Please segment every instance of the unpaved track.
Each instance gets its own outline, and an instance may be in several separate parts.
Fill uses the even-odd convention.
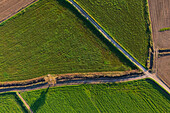
[[[31,113],[33,113],[31,109],[24,99],[22,97],[17,91],[16,93],[19,98],[20,98],[23,103],[27,108],[30,112]]]
[[[38,0],[0,0],[0,23],[5,20],[16,14],[17,12],[31,4],[36,1]]]
[[[170,48],[170,31],[159,32],[159,31],[161,28],[170,27],[170,0],[148,0],[149,2],[149,8],[151,20],[152,28],[152,34],[154,43],[154,47],[156,51],[157,50],[161,48]],[[158,51],[155,56],[156,60],[154,63],[154,67],[157,75],[170,87],[170,58],[169,56],[163,57],[158,58]]]
[[[126,77],[112,78],[106,77],[96,78],[88,79],[74,80],[60,81],[55,84],[56,85],[50,86],[52,87],[63,86],[68,85],[72,85],[87,84],[92,84],[107,83],[122,82],[124,82],[136,80],[143,79],[149,77],[146,75],[142,75],[144,76],[138,76]],[[28,91],[40,89],[47,88],[49,87],[49,84],[47,83],[43,83],[45,84],[40,84],[38,85],[25,87],[13,88],[8,88],[0,89],[0,93],[12,91]]]
[[[88,79],[76,80],[60,81],[55,84],[56,85],[51,86],[51,87],[55,87],[68,85],[72,85],[87,84],[95,84],[108,83],[121,82],[125,82],[129,81],[138,80],[142,79],[149,78],[153,79],[155,81],[161,86],[169,93],[170,93],[170,89],[158,78],[157,77],[157,76],[149,74],[148,72],[147,74],[140,76],[125,77],[113,78],[104,77],[95,79]],[[12,91],[22,91],[20,92],[27,91],[36,90],[46,88],[50,87],[49,86],[50,85],[46,83],[44,84],[38,84],[40,85],[26,87],[14,88],[0,89],[0,93],[2,93]]]

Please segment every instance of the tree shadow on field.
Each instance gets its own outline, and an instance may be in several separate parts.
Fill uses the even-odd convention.
[[[86,27],[90,29],[90,31],[100,39],[104,44],[108,46],[109,50],[113,53],[115,53],[115,54],[119,59],[120,61],[124,63],[124,64],[129,66],[133,69],[137,69],[137,67],[128,59],[114,46],[113,45],[113,44],[106,39],[93,25],[93,24],[89,22],[91,21],[88,21],[85,17],[81,15],[81,13],[77,11],[78,10],[67,1],[65,0],[56,0],[61,6],[67,9],[77,16],[83,23]]]
[[[45,104],[46,96],[47,93],[49,89],[49,87],[45,90],[47,91],[43,91],[38,99],[31,105],[31,109],[32,109],[34,113],[36,113],[39,108]]]

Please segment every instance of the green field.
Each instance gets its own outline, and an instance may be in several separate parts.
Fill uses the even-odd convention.
[[[141,112],[142,113],[153,113],[160,112],[164,113],[166,112],[170,112],[170,96],[166,93],[154,82],[148,79],[144,80],[134,81],[122,83],[104,84],[93,85],[87,84],[80,85],[74,86],[68,86],[52,88],[33,91],[26,92],[22,92],[21,94],[22,96],[27,102],[31,107],[31,108],[34,112],[41,113],[46,112],[50,113],[55,112],[63,113],[70,112],[70,113],[77,112],[87,112],[91,113],[100,112],[104,112],[102,113],[111,112],[116,113],[120,112],[137,113]]]
[[[0,94],[0,113],[21,113],[25,112],[26,113],[26,109],[25,111],[24,107],[22,107],[21,101],[19,101],[15,93],[3,93],[5,94]]]
[[[5,22],[1,24],[0,29],[0,52],[0,81],[7,81],[28,79],[48,74],[68,73],[77,72],[105,71],[122,71],[129,70],[137,68],[129,61],[100,34],[88,21],[77,12],[74,7],[64,0],[40,0],[40,1],[24,10],[12,18]]]
[[[74,0],[93,17],[109,34],[109,35],[113,37],[128,51],[142,64],[145,66],[147,61],[149,44],[150,40],[150,33],[151,35],[149,28],[149,19],[146,0]]]

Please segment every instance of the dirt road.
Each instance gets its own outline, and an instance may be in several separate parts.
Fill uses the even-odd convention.
[[[5,20],[16,14],[18,11],[26,7],[36,1],[38,0],[0,0],[0,23]]]
[[[148,0],[149,2],[149,8],[151,20],[152,28],[152,34],[154,43],[154,47],[156,51],[157,50],[161,48],[170,48],[170,31],[159,32],[159,31],[161,28],[170,27],[170,0]],[[154,66],[156,73],[162,80],[166,82],[169,87],[170,87],[170,58],[169,56],[165,57],[162,57],[158,58],[158,51],[155,56],[156,60],[154,63],[155,66]]]
[[[93,84],[106,83],[111,82],[109,83],[118,82],[123,82],[136,80],[143,79],[149,77],[146,75],[142,75],[144,76],[139,76],[123,77],[116,78],[112,77],[106,77],[96,78],[86,79],[86,78],[79,80],[74,80],[58,81],[55,85],[51,86],[52,87],[63,86],[68,85],[72,85],[87,84]],[[48,83],[42,83],[44,84],[40,84],[32,86],[25,87],[25,86],[17,88],[18,87],[14,88],[8,88],[0,89],[0,93],[12,91],[28,91],[41,89],[50,87]]]
[[[24,99],[22,97],[17,91],[16,93],[19,98],[20,98],[23,103],[27,108],[30,112],[31,113],[33,113],[31,109]]]
[[[125,82],[129,81],[138,80],[146,78],[150,78],[157,82],[160,85],[169,93],[170,93],[170,89],[158,78],[156,77],[158,76],[154,76],[149,73],[144,75],[139,76],[123,77],[113,78],[115,77],[105,77],[97,78],[87,79],[75,80],[59,81],[54,85],[50,87],[52,87],[55,87],[68,85],[72,85],[87,84],[95,84],[108,83],[121,82]],[[43,83],[38,85],[25,87],[13,88],[0,89],[0,93],[2,93],[12,91],[27,91],[36,90],[40,89],[47,88],[49,87],[49,84],[47,83]]]

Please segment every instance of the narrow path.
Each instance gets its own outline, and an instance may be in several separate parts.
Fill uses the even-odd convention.
[[[17,91],[16,93],[19,98],[20,98],[23,103],[27,108],[30,112],[31,113],[33,113],[31,109],[24,99],[22,97]]]
[[[61,86],[72,85],[87,84],[92,84],[107,83],[121,82],[125,82],[129,81],[138,80],[146,78],[148,78],[148,76],[146,75],[140,75],[142,76],[138,76],[124,77],[116,78],[104,77],[98,78],[86,79],[86,78],[78,80],[71,80],[63,81],[59,81],[55,84],[52,86],[51,87],[56,87]],[[36,86],[31,86],[25,87],[25,86],[17,88],[8,88],[0,89],[0,93],[2,93],[12,91],[18,91],[16,92],[21,91],[21,92],[25,91],[29,91],[41,89],[50,87],[48,86],[50,85],[47,83],[45,84],[40,84]]]
[[[148,72],[145,72],[146,79],[147,78],[149,78],[153,80],[165,90],[170,94],[170,88],[166,85],[167,84],[163,82],[156,74],[152,74],[147,71]]]
[[[113,39],[112,39],[111,35],[110,37],[109,35],[97,22],[93,19],[92,18],[87,12],[86,14],[86,11],[81,8],[75,1],[71,0],[66,0],[73,5],[82,15],[86,18],[98,29],[100,33],[102,33],[105,38],[109,41],[117,48],[125,55],[128,59],[143,71],[146,72],[147,70],[134,58],[124,49]]]
[[[170,90],[169,87],[164,84],[163,81],[162,81],[155,75],[153,75],[147,72],[147,73],[143,74],[145,75],[138,76],[122,77],[116,78],[112,77],[114,78],[106,77],[97,78],[85,79],[87,78],[77,80],[73,80],[59,81],[55,84],[52,86],[49,87],[55,87],[62,86],[71,85],[88,84],[95,84],[108,83],[121,82],[125,82],[129,81],[138,80],[142,79],[149,78],[155,81],[156,82],[164,89],[170,94]],[[42,83],[44,84],[40,84],[33,86],[29,86],[25,87],[25,86],[17,88],[8,88],[0,89],[0,93],[2,93],[12,91],[21,91],[21,92],[25,91],[29,91],[41,89],[48,88],[49,86],[49,84],[47,83]]]
[[[145,75],[142,76],[131,77],[127,77],[123,78],[125,77],[120,78],[122,77],[118,78],[112,78],[106,77],[105,79],[105,77],[93,79],[87,79],[79,80],[75,80],[63,81],[59,82],[53,86],[58,86],[71,85],[86,84],[92,84],[107,83],[122,82],[133,81],[134,80],[138,80],[143,79],[148,77]]]
[[[147,72],[147,73],[144,74],[146,75],[133,77],[119,78],[101,78],[93,79],[85,80],[87,79],[83,80],[74,80],[59,82],[53,86],[59,86],[70,85],[85,84],[95,84],[108,83],[121,82],[125,82],[129,81],[138,80],[142,79],[149,78],[153,80],[165,90],[170,94],[170,90],[168,86],[161,80],[155,75],[153,75]]]
[[[170,88],[165,84],[167,83],[163,83],[165,82],[161,80],[158,76],[154,75],[150,75],[149,78],[153,79],[155,81],[164,89],[170,94]]]

